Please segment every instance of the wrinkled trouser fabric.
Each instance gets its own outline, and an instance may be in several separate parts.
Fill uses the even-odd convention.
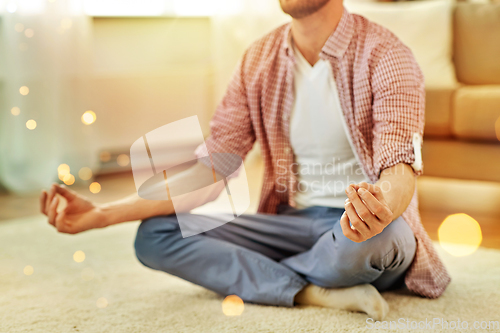
[[[381,291],[402,286],[404,275],[415,255],[416,245],[414,234],[406,222],[400,217],[387,226],[382,233],[366,241],[359,243],[353,242],[343,235],[339,222],[343,209],[316,206],[300,210],[287,206],[280,206],[277,215],[261,214],[243,215],[228,223],[199,235],[183,238],[175,215],[154,217],[145,220],[140,224],[135,241],[136,254],[139,261],[148,267],[174,275],[223,295],[236,294],[246,302],[293,307],[295,295],[308,283],[330,288],[344,287],[368,283],[372,284]],[[218,218],[214,216],[187,214],[190,218],[208,221]]]

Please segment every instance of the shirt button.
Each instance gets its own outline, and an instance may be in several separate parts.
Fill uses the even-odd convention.
[[[287,121],[289,117],[288,114],[283,114],[282,119],[286,121]]]
[[[286,154],[289,154],[291,151],[292,150],[288,147],[287,146],[284,150]]]

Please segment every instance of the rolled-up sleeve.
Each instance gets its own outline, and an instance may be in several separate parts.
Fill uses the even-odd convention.
[[[421,147],[413,147],[420,144],[413,137],[422,138],[424,128],[425,106],[425,96],[424,77],[411,51],[399,41],[385,53],[377,63],[372,76],[374,137],[373,138],[373,164],[375,173],[379,176],[382,171],[400,163],[412,165],[416,175],[422,174],[422,166],[415,167],[416,156],[415,151],[419,154]],[[417,155],[417,162],[421,161]]]

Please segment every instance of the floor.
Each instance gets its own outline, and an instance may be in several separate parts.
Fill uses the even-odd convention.
[[[465,213],[476,219],[481,227],[483,239],[481,246],[489,248],[500,249],[500,188],[500,183],[492,183],[476,181],[469,181],[421,176],[418,181],[418,185],[421,217],[425,228],[433,240],[437,240],[437,232],[440,225],[446,216],[456,213]],[[98,181],[103,188],[99,194],[91,194],[86,184],[76,184],[71,187],[79,193],[92,198],[95,202],[102,203],[117,200],[136,191],[131,172],[97,177],[94,181]],[[39,214],[38,207],[38,195],[22,196],[0,194],[0,221]],[[249,212],[256,211],[262,178],[262,163],[257,154],[251,154],[245,164],[250,191],[251,205]]]
[[[171,275],[149,269],[139,263],[134,254],[133,244],[138,222],[125,223],[117,226],[75,235],[63,235],[48,227],[42,215],[0,222],[0,332],[41,332],[132,333],[241,332],[367,332],[371,326],[366,315],[325,308],[299,306],[291,308],[258,305],[245,303],[240,316],[225,316],[223,312],[223,297]],[[403,326],[398,326],[398,332],[422,332],[414,329],[419,322],[440,320],[432,332],[450,332],[443,327],[445,321],[456,326],[458,321],[492,327],[486,332],[499,332],[498,304],[500,304],[500,290],[497,285],[500,274],[500,250],[481,248],[469,256],[455,258],[436,245],[439,255],[452,277],[452,281],[443,296],[435,300],[420,298],[401,291],[382,293],[390,308],[387,320]],[[74,262],[74,251],[82,251],[86,254],[83,262]],[[26,275],[26,265],[33,267]]]

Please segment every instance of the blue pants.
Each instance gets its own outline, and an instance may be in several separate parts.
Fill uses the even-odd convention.
[[[330,288],[343,287],[371,283],[380,291],[402,286],[405,272],[412,262],[416,249],[415,238],[411,229],[401,217],[393,221],[381,234],[361,243],[353,242],[343,235],[339,221],[344,209],[321,207],[312,207],[300,210],[287,206],[280,206],[277,215],[260,214],[240,216],[231,222],[204,233],[183,239],[175,215],[154,217],[143,221],[138,230],[135,242],[136,255],[140,262],[150,268],[163,271],[204,287],[222,295],[236,294],[246,302],[293,307],[295,295],[308,283]],[[192,218],[209,221],[218,217],[191,214]]]

